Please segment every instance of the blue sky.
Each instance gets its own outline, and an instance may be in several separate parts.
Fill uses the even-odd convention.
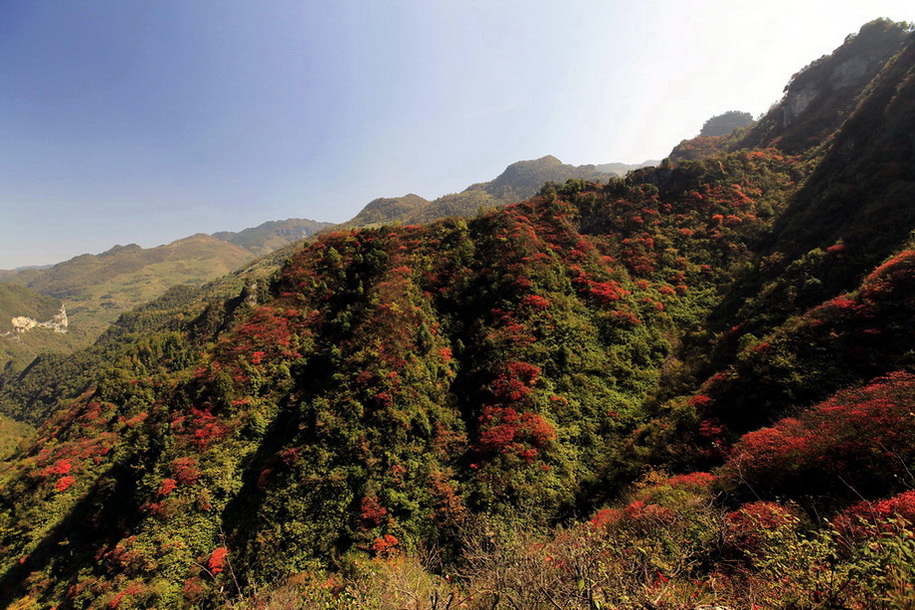
[[[414,192],[429,199],[493,177],[511,162],[553,154],[568,163],[634,162],[663,157],[681,139],[694,136],[708,117],[733,108],[759,115],[778,99],[789,77],[809,62],[832,50],[865,22],[878,17],[915,21],[911,1],[873,0],[867,2],[703,0],[684,1],[474,0],[258,0],[1,0],[0,15],[0,268],[49,263],[131,242],[150,247],[198,232],[237,230],[269,220],[300,217],[329,221],[346,221],[372,198]]]

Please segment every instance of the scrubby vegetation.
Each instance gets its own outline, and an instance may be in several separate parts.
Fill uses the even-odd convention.
[[[896,136],[915,132],[915,44],[906,25],[881,22],[863,28],[868,48],[890,49],[848,120],[816,108],[793,116],[791,147],[752,131],[727,137],[712,148],[604,183],[575,180],[543,186],[535,198],[471,218],[333,232],[297,250],[274,272],[264,262],[204,289],[180,288],[122,318],[94,347],[65,358],[45,358],[2,380],[0,410],[39,429],[3,466],[0,482],[0,602],[19,607],[481,608],[911,607],[915,584],[913,461],[915,378],[912,357],[913,271],[911,193],[915,179],[915,151]],[[850,171],[891,162],[892,176],[860,179],[850,213]],[[821,130],[824,116],[833,116],[829,139],[797,147]],[[852,37],[834,59],[843,62],[859,40]]]

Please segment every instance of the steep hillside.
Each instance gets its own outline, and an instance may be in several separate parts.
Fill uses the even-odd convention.
[[[915,131],[915,45],[911,44],[889,61],[868,88],[868,95],[831,138],[831,145],[763,241],[755,264],[737,278],[723,302],[709,317],[710,351],[695,361],[699,378],[704,378],[695,415],[707,422],[704,443],[728,447],[737,436],[791,414],[841,389],[899,370],[913,370],[912,338],[908,326],[913,306],[910,272],[915,224],[915,148],[910,137]]]
[[[915,133],[915,49],[910,45],[888,62],[880,74],[867,86],[868,96],[860,102],[855,111],[838,125],[834,125],[829,148],[817,154],[817,168],[779,220],[761,248],[757,264],[738,283],[716,316],[722,328],[739,324],[740,329],[731,333],[731,340],[749,332],[760,337],[793,316],[801,314],[820,303],[855,289],[873,268],[908,245],[915,223],[915,210],[911,205],[915,192],[915,151],[910,134]],[[814,64],[814,69],[829,65],[832,59]],[[889,39],[895,38],[897,31],[890,28]],[[856,37],[847,44],[856,45]]]
[[[915,39],[907,26],[878,20],[794,79],[792,85],[815,82],[820,106],[795,110],[791,122],[773,122],[779,107],[748,131],[730,135],[686,159],[595,183],[579,178],[543,186],[527,201],[429,224],[339,230],[273,255],[203,288],[180,287],[122,317],[93,347],[68,356],[40,358],[24,371],[0,376],[0,412],[38,428],[0,471],[0,603],[22,607],[221,607],[246,599],[251,607],[688,608],[699,607],[908,608],[915,585],[915,422],[915,335],[915,216],[911,212],[915,166]],[[506,195],[558,160],[547,158],[464,192],[492,199]],[[377,214],[424,213],[436,203],[413,197],[373,202]]]
[[[905,23],[896,23],[883,18],[863,25],[858,33],[849,35],[843,44],[831,54],[819,58],[794,75],[786,87],[784,97],[777,103],[757,122],[737,131],[729,130],[725,133],[704,130],[697,138],[683,141],[674,148],[669,156],[670,161],[694,160],[742,148],[776,147],[787,154],[821,155],[831,142],[832,135],[855,110],[857,105],[868,92],[869,86],[891,58],[903,50],[910,35],[910,26]]]
[[[544,523],[588,505],[631,476],[626,445],[677,338],[672,329],[693,324],[731,268],[749,255],[748,247],[767,226],[756,212],[791,190],[795,171],[789,161],[743,153],[676,171],[688,189],[661,194],[651,184],[617,181],[600,190],[572,182],[567,189],[475,219],[410,228],[333,233],[297,253],[271,285],[261,306],[241,297],[242,314],[200,353],[194,315],[170,329],[138,337],[123,348],[137,356],[117,357],[98,381],[71,389],[75,401],[42,427],[58,440],[53,447],[36,445],[9,471],[4,502],[11,521],[34,525],[10,530],[2,543],[12,562],[0,589],[16,592],[25,573],[57,574],[34,592],[42,600],[70,594],[75,600],[112,599],[125,591],[160,604],[212,591],[206,575],[195,575],[195,562],[219,548],[219,522],[229,537],[236,574],[248,585],[342,559],[352,550],[433,541],[452,549],[465,514],[480,513],[509,518],[522,506],[529,521]],[[75,554],[102,561],[61,563],[52,550],[65,540]],[[147,561],[172,568],[147,582],[139,566]],[[122,551],[136,555],[137,568],[118,568]],[[69,521],[97,524],[74,536]]]
[[[908,37],[907,25],[880,19],[864,25],[857,34],[849,35],[844,44],[831,54],[820,58],[796,74],[786,87],[784,97],[749,132],[741,141],[741,146],[762,147],[775,145],[791,154],[821,145],[840,122],[853,111],[867,86],[881,70],[886,61],[902,49]]]

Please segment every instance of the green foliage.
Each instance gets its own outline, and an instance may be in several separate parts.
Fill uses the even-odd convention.
[[[73,336],[66,349],[54,350],[60,353],[70,353],[74,348],[88,345],[103,333],[121,314],[160,296],[170,287],[178,285],[199,285],[234,270],[251,257],[251,252],[240,247],[203,234],[198,234],[157,248],[143,249],[136,245],[118,246],[98,255],[83,255],[45,269],[23,271],[16,280],[25,283],[34,291],[60,300],[66,305]]]
[[[601,510],[589,523],[570,528],[534,529],[527,527],[506,528],[488,522],[469,523],[464,532],[465,562],[443,573],[439,557],[430,553],[393,555],[360,561],[341,578],[299,576],[272,593],[294,608],[311,607],[293,599],[319,600],[328,607],[361,608],[518,608],[741,607],[909,608],[915,579],[912,529],[906,520],[891,518],[880,523],[887,528],[884,533],[851,545],[829,523],[814,524],[797,514],[796,506],[757,502],[726,514],[712,505],[709,488],[652,475],[631,492],[629,505]],[[270,594],[250,600],[270,606]]]
[[[431,204],[419,198],[374,201],[379,224],[402,220],[403,214],[445,214],[505,204],[523,189],[541,189],[528,201],[420,226],[384,226],[328,233],[309,244],[284,250],[200,289],[181,286],[122,316],[92,347],[69,356],[42,356],[23,372],[7,371],[0,381],[0,410],[39,429],[5,463],[0,484],[0,603],[79,606],[214,607],[222,606],[564,608],[747,606],[864,607],[870,601],[900,606],[912,591],[910,414],[915,257],[907,240],[915,225],[906,209],[912,151],[895,138],[911,131],[911,47],[885,67],[834,140],[787,154],[783,147],[729,149],[771,125],[712,142],[693,157],[595,184],[552,158],[517,164],[496,180]],[[670,476],[646,469],[651,462],[683,474]],[[875,62],[891,45],[879,34]],[[546,169],[561,174],[541,188]],[[855,493],[872,499],[849,507]],[[899,27],[883,24],[889,40]]]
[[[11,455],[20,444],[25,443],[34,438],[36,432],[33,427],[25,423],[17,421],[6,416],[0,415],[0,459],[5,460]]]
[[[753,118],[750,113],[737,111],[730,111],[717,115],[709,119],[704,123],[699,135],[700,137],[719,136],[728,136],[737,129],[750,126],[753,122]]]

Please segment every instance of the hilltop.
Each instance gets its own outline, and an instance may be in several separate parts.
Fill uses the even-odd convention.
[[[239,232],[216,232],[211,235],[217,239],[239,246],[257,256],[263,256],[288,244],[303,240],[319,232],[332,227],[332,223],[322,222],[306,219],[291,218],[281,221],[269,221],[255,227],[245,229]]]
[[[570,179],[605,180],[657,162],[649,161],[635,165],[617,163],[575,166],[563,163],[554,156],[549,155],[535,160],[519,161],[510,165],[494,179],[486,182],[472,184],[460,193],[447,194],[430,201],[413,194],[392,198],[379,198],[366,205],[353,219],[341,224],[338,228],[369,227],[395,223],[408,224],[422,223],[455,216],[472,216],[482,209],[504,206],[531,198],[547,182],[563,183]]]

